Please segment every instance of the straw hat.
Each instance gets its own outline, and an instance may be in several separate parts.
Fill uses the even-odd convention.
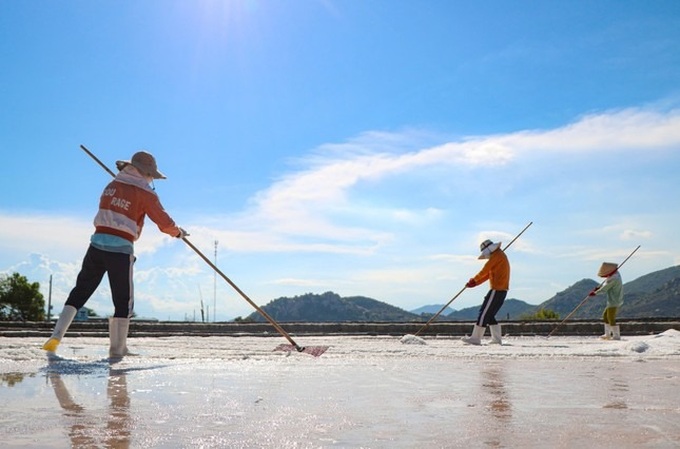
[[[481,253],[478,259],[488,259],[493,252],[497,250],[500,246],[502,242],[495,243],[488,239],[480,244],[480,249]]]
[[[156,161],[153,155],[145,151],[139,151],[133,155],[130,161],[124,160],[120,160],[115,163],[119,171],[124,169],[126,165],[131,165],[138,169],[143,175],[152,177],[154,179],[166,179],[165,175],[158,171]]]
[[[615,273],[618,267],[619,266],[615,263],[603,262],[597,274],[600,277],[607,277]]]

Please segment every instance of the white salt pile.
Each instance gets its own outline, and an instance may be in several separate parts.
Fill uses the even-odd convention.
[[[425,340],[415,335],[411,334],[405,334],[400,340],[401,343],[406,344],[419,344],[424,345],[426,344]]]

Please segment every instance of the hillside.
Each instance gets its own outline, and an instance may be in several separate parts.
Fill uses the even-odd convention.
[[[561,292],[556,293],[556,295],[539,305],[538,307],[557,312],[561,318],[566,318],[584,299],[599,283],[591,279],[582,279]],[[597,318],[601,316],[603,309],[601,304],[603,298],[591,298],[572,315],[571,319],[588,319]]]
[[[289,322],[335,322],[352,321],[357,322],[367,321],[380,322],[395,322],[422,321],[421,317],[394,306],[369,298],[360,296],[350,297],[340,297],[337,293],[327,292],[319,295],[310,293],[290,298],[284,297],[276,299],[261,308],[273,318],[278,321]],[[265,321],[258,312],[254,312],[245,319],[251,321]]]
[[[504,303],[496,317],[499,320],[518,320],[522,315],[533,313],[538,307],[520,300],[511,298],[510,299],[506,299]],[[459,310],[452,313],[447,316],[447,319],[455,321],[473,321],[477,319],[481,302],[480,305],[475,306]]]
[[[647,274],[629,282],[628,283],[624,277],[624,294],[647,294],[657,290],[673,280],[680,278],[680,266],[675,266]]]
[[[624,303],[620,315],[622,317],[650,318],[667,317],[680,317],[680,277],[671,280],[667,282],[660,287],[648,293],[642,292],[638,293],[624,294]]]
[[[262,308],[277,321],[296,322],[395,322],[425,321],[433,314],[439,311],[443,305],[427,305],[409,312],[381,301],[361,296],[343,297],[330,291],[322,294],[307,294],[291,298],[283,297],[274,300]],[[648,274],[629,282],[624,282],[624,304],[618,314],[619,318],[651,318],[680,317],[680,265]],[[497,316],[498,320],[519,320],[524,315],[531,314],[541,308],[554,311],[563,319],[567,317],[587,296],[592,289],[598,286],[600,282],[590,279],[582,279],[539,305],[531,305],[519,299],[507,299]],[[604,309],[605,299],[602,295],[587,299],[569,319],[599,319]],[[438,317],[438,321],[473,321],[477,318],[479,305],[465,309],[457,310],[448,309]],[[258,312],[254,312],[245,319],[252,321],[265,321]]]
[[[624,282],[624,303],[617,316],[621,318],[649,318],[676,317],[680,316],[680,265],[648,274],[629,282]],[[571,286],[538,306],[558,312],[563,319],[576,308],[586,297],[590,291],[601,283],[588,279],[584,279]],[[601,317],[605,304],[604,294],[589,298],[572,316],[571,319],[597,319]]]
[[[440,311],[444,304],[433,304],[429,305],[426,305],[410,311],[412,313],[418,315],[433,315]],[[456,311],[450,307],[448,307],[440,314],[446,316]]]

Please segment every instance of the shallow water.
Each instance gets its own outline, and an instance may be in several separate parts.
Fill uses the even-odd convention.
[[[112,364],[106,359],[107,339],[95,338],[67,338],[59,349],[59,357],[49,361],[40,347],[42,339],[0,338],[0,431],[3,447],[22,448],[104,447],[117,448],[512,448],[680,448],[680,332],[668,330],[665,334],[606,342],[593,337],[506,337],[504,345],[466,346],[456,339],[427,339],[425,345],[407,345],[392,337],[327,337],[301,338],[303,345],[330,345],[328,352],[317,358],[301,353],[272,351],[282,340],[277,337],[181,337],[130,339],[130,348],[140,354]]]

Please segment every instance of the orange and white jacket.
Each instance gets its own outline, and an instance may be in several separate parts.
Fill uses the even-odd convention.
[[[506,255],[503,250],[499,249],[493,252],[479,273],[473,277],[477,286],[489,279],[490,285],[490,289],[495,290],[509,290],[510,270],[510,266]]]
[[[146,215],[155,223],[161,231],[174,237],[180,233],[179,228],[163,208],[157,195],[149,186],[145,179],[133,168],[126,168],[120,171],[113,181],[107,185],[100,198],[99,210],[94,219],[96,233],[101,233],[113,235],[123,238],[131,242],[135,242],[140,237],[144,223],[144,219]]]

